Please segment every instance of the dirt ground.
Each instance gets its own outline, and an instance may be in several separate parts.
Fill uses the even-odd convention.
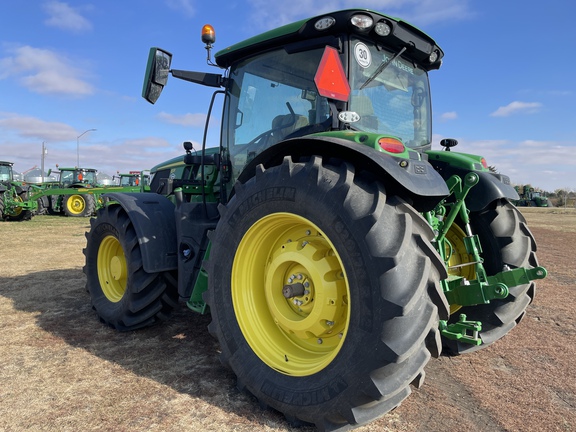
[[[132,333],[118,333],[102,325],[91,310],[82,269],[87,219],[41,216],[28,222],[0,224],[0,432],[32,430],[45,431],[295,431],[308,429],[291,429],[278,413],[261,409],[253,399],[237,391],[233,376],[218,363],[218,344],[207,332],[209,317],[196,315],[182,307],[171,320],[160,326]],[[409,397],[399,408],[359,431],[576,431],[576,330],[573,316],[576,310],[576,265],[576,211],[554,209],[525,209],[524,213],[537,240],[539,262],[548,269],[549,276],[539,283],[535,301],[528,309],[525,319],[502,340],[483,350],[466,356],[433,358],[427,367],[425,385]]]

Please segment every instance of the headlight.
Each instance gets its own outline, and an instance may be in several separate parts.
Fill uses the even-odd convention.
[[[351,23],[356,27],[363,30],[370,28],[373,24],[373,20],[370,16],[364,15],[354,15],[351,19]]]

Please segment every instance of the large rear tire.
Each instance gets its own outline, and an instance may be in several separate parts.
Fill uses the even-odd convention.
[[[482,211],[470,213],[470,224],[474,233],[478,234],[483,252],[484,266],[488,275],[494,275],[502,271],[505,265],[511,268],[531,268],[539,266],[536,256],[536,243],[533,236],[528,227],[525,219],[518,209],[508,201],[503,199],[495,201]],[[463,307],[454,311],[450,321],[457,321],[460,314],[466,314],[468,320],[482,322],[482,330],[479,335],[483,343],[477,346],[446,339],[443,342],[445,348],[452,354],[460,354],[485,348],[503,337],[520,322],[524,315],[527,307],[533,300],[535,293],[535,282],[529,283],[510,288],[510,293],[505,299],[497,300],[492,300],[489,304]]]
[[[102,208],[96,218],[91,219],[91,230],[86,234],[87,245],[83,252],[87,260],[83,270],[87,278],[87,289],[90,294],[93,307],[102,322],[120,331],[127,331],[149,326],[168,318],[172,310],[178,303],[177,282],[170,272],[148,273],[144,270],[138,238],[128,215],[121,206],[116,205]]]
[[[208,329],[219,339],[222,350],[221,359],[237,376],[239,388],[247,390],[259,399],[260,403],[276,409],[296,424],[313,423],[321,430],[334,430],[367,423],[391,410],[409,395],[411,383],[418,387],[423,382],[424,368],[431,355],[437,356],[441,349],[438,327],[439,313],[443,320],[448,316],[447,304],[439,287],[439,280],[445,276],[445,267],[429,241],[434,237],[428,225],[412,207],[396,197],[386,197],[383,185],[366,172],[357,173],[348,163],[337,161],[323,162],[318,156],[295,164],[287,157],[281,165],[267,169],[259,166],[255,177],[235,188],[236,193],[225,208],[221,207],[221,219],[212,237],[207,298],[213,319]]]
[[[63,201],[63,206],[65,214],[70,217],[89,217],[93,215],[95,210],[95,199],[93,195],[87,194],[74,194],[66,197]]]

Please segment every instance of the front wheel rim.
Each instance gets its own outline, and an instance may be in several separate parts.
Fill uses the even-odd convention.
[[[330,240],[317,226],[305,218],[289,213],[275,213],[258,220],[244,235],[235,254],[232,271],[232,298],[235,315],[243,335],[255,354],[268,366],[286,375],[303,376],[314,374],[329,365],[342,348],[350,324],[349,285],[342,261]]]
[[[116,237],[109,235],[104,238],[101,243],[98,251],[97,266],[99,283],[103,293],[109,301],[116,303],[122,299],[126,290],[128,270],[123,249],[119,241]]]

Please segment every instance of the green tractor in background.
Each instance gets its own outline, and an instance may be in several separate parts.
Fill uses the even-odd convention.
[[[149,182],[150,176],[148,172],[140,171],[131,171],[128,173],[118,173],[113,177],[113,181],[117,183],[114,184],[121,187],[131,187],[148,186]]]
[[[99,187],[97,175],[97,170],[92,168],[61,168],[56,165],[58,177],[57,181],[46,182],[41,185],[45,189],[43,202],[47,207],[49,213],[53,215],[64,215],[72,217],[89,217],[93,215],[96,209],[98,197],[94,195],[94,189]],[[49,174],[53,173],[50,169]]]
[[[35,186],[27,184],[24,182],[14,180],[13,166],[13,162],[0,161],[0,220],[19,221],[32,219],[33,213],[37,209],[37,205],[28,201],[29,194],[35,190]]]
[[[282,412],[293,425],[313,424],[321,430],[347,429],[373,421],[400,404],[424,379],[424,366],[444,350],[457,354],[479,350],[502,338],[521,320],[535,293],[535,280],[545,277],[546,270],[538,265],[535,241],[523,217],[510,200],[519,198],[507,176],[491,172],[483,157],[453,151],[456,140],[442,140],[443,150],[431,150],[432,120],[428,72],[440,68],[443,52],[432,38],[404,21],[362,8],[335,12],[283,26],[217,52],[213,60],[223,73],[208,73],[171,69],[172,54],[157,48],[151,48],[143,91],[144,98],[154,104],[170,76],[216,89],[208,111],[206,131],[216,98],[224,104],[219,146],[203,147],[198,152],[184,142],[185,154],[153,168],[149,193],[108,194],[109,203],[98,211],[87,234],[84,270],[93,307],[103,323],[124,332],[164,321],[181,298],[193,312],[212,314],[209,329],[221,345],[221,361],[236,374],[238,387],[253,394],[262,404]],[[212,26],[204,26],[202,34],[210,64],[214,32]]]
[[[548,198],[542,195],[541,192],[535,190],[530,184],[524,185],[515,186],[515,190],[516,190],[519,196],[518,200],[513,201],[516,206],[539,207],[548,207],[549,205]]]

